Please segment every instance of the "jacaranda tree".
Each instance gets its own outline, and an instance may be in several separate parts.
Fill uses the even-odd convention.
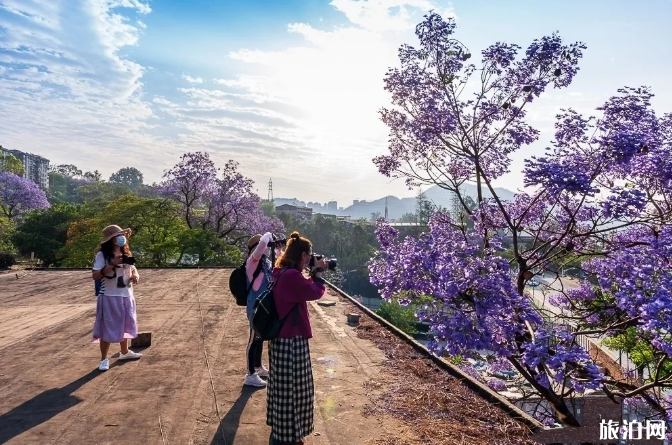
[[[547,151],[528,160],[522,173],[526,189],[509,202],[499,198],[492,182],[509,171],[512,153],[538,139],[540,133],[526,121],[526,112],[545,90],[570,86],[586,45],[564,42],[558,33],[533,41],[522,55],[520,46],[498,42],[482,51],[479,65],[471,63],[472,53],[454,37],[455,23],[431,12],[416,29],[420,47],[403,46],[399,49],[400,68],[390,69],[385,78],[386,91],[391,92],[393,107],[381,111],[382,120],[390,129],[389,154],[373,159],[382,175],[405,178],[408,185],[435,184],[458,196],[465,214],[473,223],[473,231],[457,217],[438,212],[431,220],[429,233],[399,241],[395,229],[382,224],[377,231],[381,248],[370,264],[371,279],[387,300],[397,297],[410,301],[425,294],[434,298],[418,316],[431,322],[435,340],[431,347],[458,356],[477,350],[495,351],[501,367],[513,367],[553,409],[553,417],[568,425],[579,425],[567,401],[588,389],[603,391],[615,401],[644,402],[657,415],[670,417],[672,411],[662,389],[672,387],[672,271],[672,113],[659,118],[651,108],[649,88],[623,88],[598,109],[600,117],[585,117],[571,109],[561,110],[555,125],[555,137]],[[532,277],[581,258],[589,279],[575,289],[562,289],[553,296],[555,311],[542,313],[525,290]],[[623,375],[604,375],[576,340],[579,335],[620,342],[622,349],[643,351],[637,367],[646,368],[637,379],[626,369]],[[468,182],[477,184],[476,206],[468,205],[460,186]]]
[[[49,204],[44,191],[36,184],[30,180],[19,176],[10,172],[2,172],[0,175],[0,210],[1,214],[9,219],[13,219],[31,210],[48,208]]]
[[[238,245],[252,234],[268,232],[280,233],[284,231],[283,223],[276,218],[266,216],[261,207],[261,200],[253,190],[253,182],[237,171],[239,165],[233,161],[229,161],[221,172],[217,168],[206,152],[196,152],[183,155],[179,163],[164,175],[164,181],[159,188],[159,193],[182,204],[185,221],[190,229],[211,230],[221,239],[232,245]]]

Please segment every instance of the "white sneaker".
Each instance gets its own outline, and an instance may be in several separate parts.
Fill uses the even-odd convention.
[[[106,359],[102,360],[99,366],[99,371],[105,371],[109,370],[110,364],[110,363],[109,359],[105,358]]]
[[[137,353],[130,350],[125,354],[121,354],[120,352],[119,360],[127,360],[138,359],[142,357],[142,353]]]
[[[260,376],[258,377],[267,378],[269,377],[269,371],[263,365],[259,368],[256,368],[256,373]]]
[[[255,374],[249,375],[245,378],[244,384],[245,386],[262,387],[266,387],[268,383],[261,379],[259,375],[256,372]]]

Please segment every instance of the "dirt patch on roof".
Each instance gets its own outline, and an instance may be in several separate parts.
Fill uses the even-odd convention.
[[[523,444],[533,445],[532,433],[528,427],[512,418],[496,406],[492,405],[468,388],[464,384],[441,369],[427,357],[422,355],[371,318],[363,313],[357,332],[358,337],[371,341],[384,352],[387,358],[385,381],[368,382],[367,386],[373,395],[372,402],[365,410],[367,415],[388,415],[403,421],[406,431],[401,435],[389,436],[367,442],[371,445],[421,445],[484,444],[494,445]]]

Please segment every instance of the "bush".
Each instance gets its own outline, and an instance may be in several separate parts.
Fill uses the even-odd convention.
[[[407,306],[402,306],[396,299],[389,302],[385,301],[376,312],[380,316],[406,333],[412,335],[417,333],[416,324],[418,320],[415,315],[415,307],[411,305]]]
[[[14,255],[9,253],[0,253],[0,269],[8,269],[13,265],[16,263],[16,259]]]

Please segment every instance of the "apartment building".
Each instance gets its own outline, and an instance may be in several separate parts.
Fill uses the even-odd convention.
[[[48,174],[50,161],[47,159],[37,155],[16,150],[11,150],[0,146],[0,153],[13,155],[21,161],[24,167],[25,171],[23,176],[39,185],[43,189],[49,189],[49,179]]]

